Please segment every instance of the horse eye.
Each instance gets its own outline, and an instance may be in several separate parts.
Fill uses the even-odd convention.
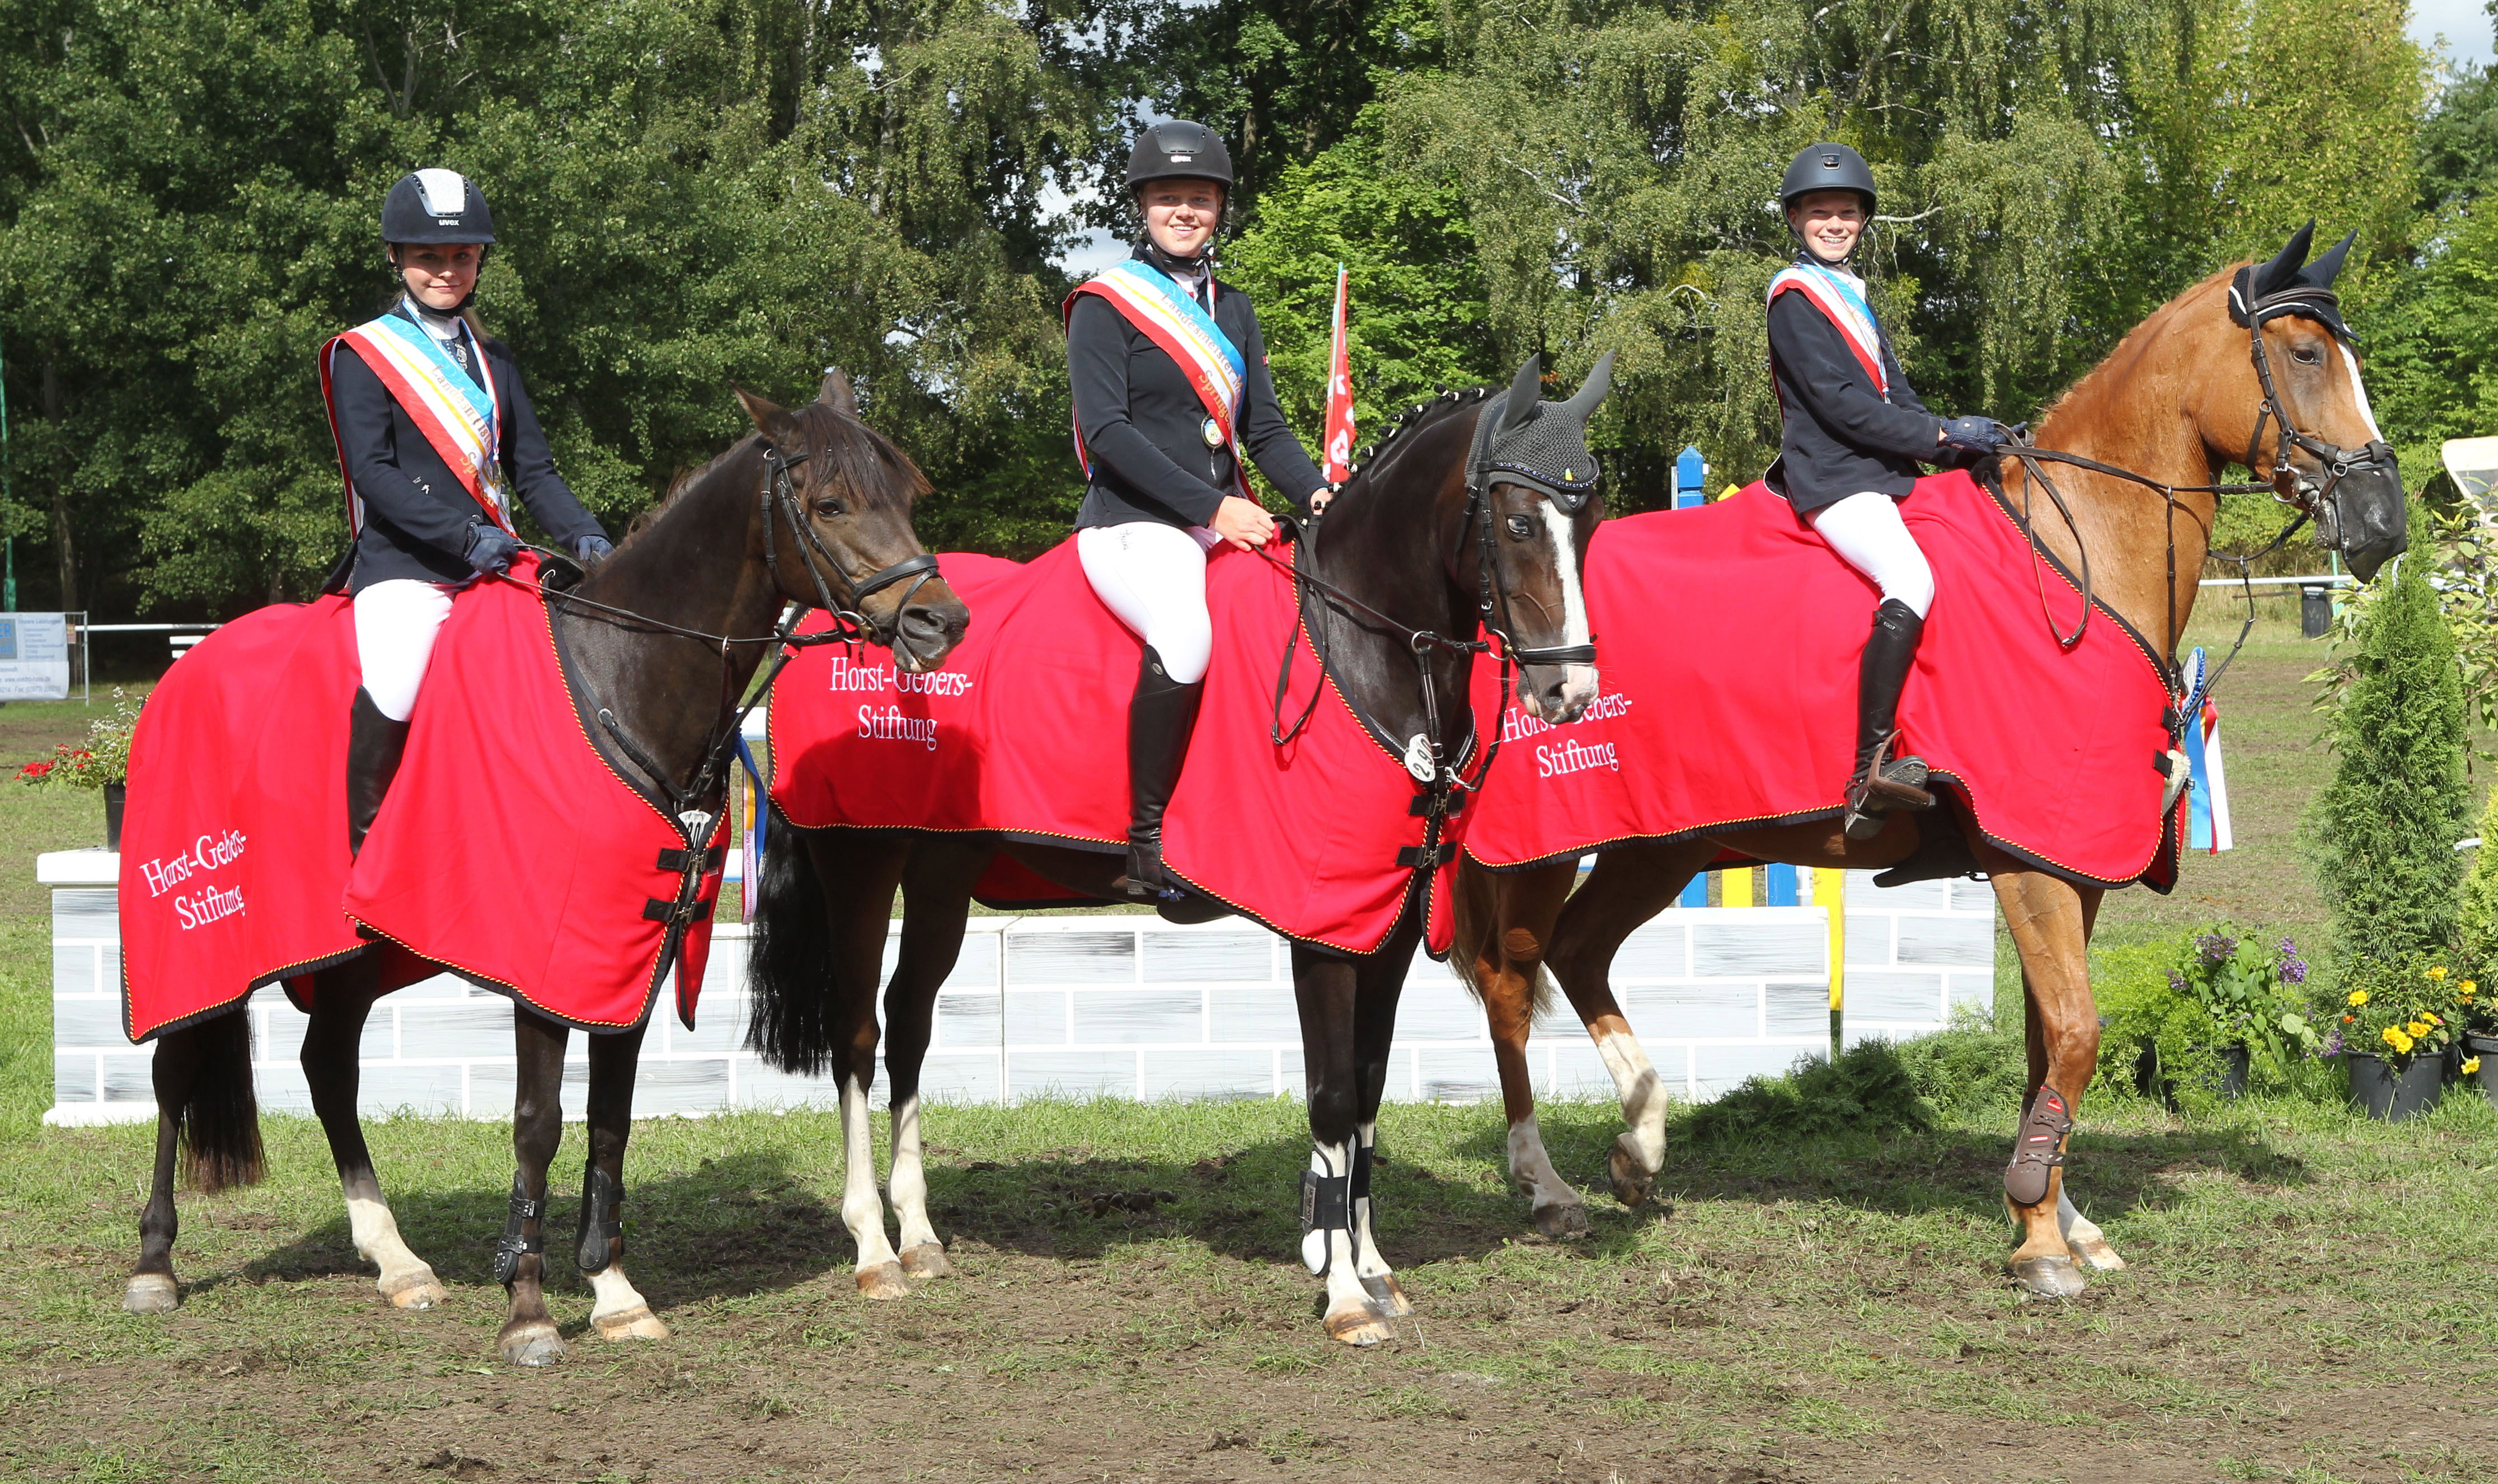
[[[1525,540],[1531,536],[1533,530],[1532,525],[1524,515],[1513,514],[1507,518],[1507,528],[1510,535],[1515,539]]]
[[[840,517],[846,513],[846,507],[838,498],[827,497],[817,500],[815,508],[817,515],[829,518]]]
[[[2322,364],[2322,352],[2312,347],[2299,347],[2292,351],[2293,359],[2300,364],[2312,366]]]

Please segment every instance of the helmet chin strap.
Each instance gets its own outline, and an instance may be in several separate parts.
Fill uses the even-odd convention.
[[[1216,235],[1210,233],[1203,247],[1196,255],[1185,258],[1169,252],[1161,245],[1148,227],[1142,234],[1142,245],[1149,261],[1159,270],[1172,274],[1191,274],[1212,266],[1215,260]]]

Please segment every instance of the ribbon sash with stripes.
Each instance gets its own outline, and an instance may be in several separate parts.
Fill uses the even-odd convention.
[[[1079,295],[1098,294],[1172,359],[1186,376],[1220,434],[1221,446],[1235,446],[1234,426],[1247,381],[1245,358],[1207,311],[1168,275],[1140,261],[1130,258],[1078,286],[1066,301],[1065,313],[1069,318]],[[1080,425],[1073,430],[1076,455],[1089,479],[1092,473]],[[1236,457],[1233,475],[1243,497],[1253,499]]]
[[[512,530],[499,474],[499,404],[493,389],[492,369],[481,361],[482,386],[455,362],[430,334],[401,314],[387,314],[334,338],[321,351],[322,387],[336,443],[337,432],[332,389],[332,361],[341,346],[351,349],[370,368],[463,486],[499,528]],[[350,532],[360,533],[365,510],[338,443]]]
[[[1881,398],[1889,399],[1878,328],[1873,312],[1861,293],[1845,277],[1816,264],[1800,263],[1783,270],[1772,279],[1767,298],[1773,303],[1781,292],[1800,291],[1838,328]]]

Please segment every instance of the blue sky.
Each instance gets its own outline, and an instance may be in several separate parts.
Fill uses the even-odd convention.
[[[2424,46],[2433,46],[2436,35],[2444,34],[2447,55],[2458,62],[2477,62],[2486,67],[2492,60],[2492,22],[2481,0],[2413,0],[2410,35]]]

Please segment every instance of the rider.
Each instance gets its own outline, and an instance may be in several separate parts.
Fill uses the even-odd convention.
[[[1238,463],[1243,448],[1269,480],[1312,514],[1331,493],[1279,410],[1255,312],[1246,294],[1215,278],[1214,247],[1234,173],[1224,141],[1201,123],[1171,121],[1151,126],[1136,139],[1125,178],[1145,227],[1131,257],[1077,288],[1066,304],[1068,354],[1078,456],[1090,482],[1076,520],[1078,558],[1097,596],[1145,645],[1130,714],[1128,743],[1132,812],[1126,892],[1143,900],[1177,891],[1161,862],[1162,823],[1197,714],[1213,643],[1204,589],[1205,553],[1221,540],[1251,549],[1270,540],[1276,524],[1251,496]]]
[[[1876,836],[1889,810],[1932,808],[1921,758],[1886,757],[1896,737],[1895,713],[1936,591],[1932,570],[1897,508],[1918,478],[1917,463],[1943,463],[1957,453],[1990,453],[2010,439],[2002,425],[1985,417],[1938,418],[1917,400],[1867,301],[1864,280],[1845,266],[1876,206],[1875,184],[1864,157],[1842,144],[1812,144],[1794,157],[1779,191],[1788,225],[1802,245],[1797,263],[1775,276],[1769,289],[1768,328],[1773,371],[1782,412],[1781,454],[1765,478],[1843,561],[1874,582],[1882,594],[1860,663],[1858,746],[1846,794],[1845,834],[1860,840]]]
[[[351,708],[347,775],[349,845],[357,852],[400,763],[413,708],[435,639],[456,594],[485,574],[505,571],[523,544],[512,527],[511,495],[516,490],[541,527],[586,565],[613,550],[603,531],[560,477],[509,348],[485,335],[470,305],[494,234],[487,203],[473,182],[450,170],[426,168],[394,183],[381,210],[381,237],[400,286],[396,303],[380,317],[333,339],[321,351],[323,387],[346,487],[352,547],[346,563],[362,679]]]

